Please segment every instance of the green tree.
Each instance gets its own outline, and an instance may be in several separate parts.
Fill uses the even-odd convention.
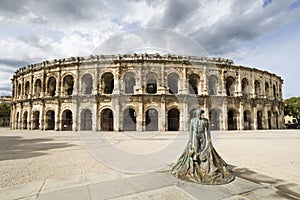
[[[295,117],[299,117],[300,115],[300,97],[294,97],[284,100],[285,107],[284,108],[284,114],[287,115]]]
[[[10,105],[2,103],[0,103],[0,117],[9,117],[10,115],[10,109],[11,111]]]

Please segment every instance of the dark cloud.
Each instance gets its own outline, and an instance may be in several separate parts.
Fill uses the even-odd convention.
[[[2,66],[1,71],[4,72],[2,71],[10,72],[14,71],[17,68],[28,65],[32,61],[26,60],[28,61],[24,61],[12,59],[0,59],[0,66],[2,65],[11,66],[8,68],[3,68]]]
[[[0,15],[14,15],[24,13],[26,12],[25,6],[28,4],[28,0],[1,0],[0,3]]]
[[[148,24],[151,28],[151,26],[165,28],[174,28],[179,24],[184,23],[187,18],[194,14],[194,13],[198,8],[200,4],[200,1],[196,0],[187,1],[183,0],[170,0],[166,2],[164,13],[160,16],[154,16]]]
[[[31,3],[30,6],[33,12],[44,19],[53,23],[65,23],[67,27],[69,24],[66,23],[71,23],[77,24],[75,23],[83,21],[93,20],[97,19],[96,14],[101,12],[105,9],[105,5],[101,1],[91,0],[71,0],[73,1],[65,0],[46,0],[42,1],[36,0]]]

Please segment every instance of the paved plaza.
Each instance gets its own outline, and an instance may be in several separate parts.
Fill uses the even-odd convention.
[[[294,130],[283,130],[232,132],[212,132],[215,148],[229,165],[236,178],[232,183],[220,186],[212,186],[193,184],[174,179],[169,172],[173,162],[167,163],[163,169],[151,170],[147,173],[126,173],[120,169],[116,170],[106,163],[99,162],[97,158],[84,142],[82,136],[76,132],[28,131],[12,131],[8,129],[0,129],[0,164],[1,178],[0,199],[300,199],[300,171],[300,158],[298,154],[300,147],[300,131]],[[186,142],[186,137],[176,137],[177,132],[161,133],[150,137],[146,134],[136,140],[122,133],[105,133],[112,145],[125,152],[146,155],[158,150],[164,149],[175,140],[183,141],[177,144],[178,148]],[[137,165],[151,165],[151,161],[145,161]],[[95,149],[98,149],[98,144],[93,144]],[[183,150],[179,149],[175,154],[179,154]]]

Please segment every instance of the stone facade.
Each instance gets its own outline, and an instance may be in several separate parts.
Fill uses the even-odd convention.
[[[193,110],[199,107],[203,108],[211,122],[211,130],[247,130],[283,128],[283,112],[282,89],[283,80],[278,76],[269,72],[247,67],[234,65],[233,61],[227,59],[187,56],[148,54],[127,54],[125,55],[102,55],[54,60],[31,65],[18,69],[12,79],[13,89],[11,120],[11,129],[65,130],[122,131],[187,131],[189,127],[189,121],[192,116]]]

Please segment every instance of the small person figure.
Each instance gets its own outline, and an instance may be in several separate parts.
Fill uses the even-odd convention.
[[[225,184],[233,181],[235,177],[226,169],[227,165],[225,161],[220,157],[214,148],[212,144],[211,139],[209,128],[209,123],[207,119],[201,117],[204,112],[202,109],[198,109],[195,111],[196,117],[191,119],[190,126],[189,140],[187,146],[175,165],[173,167],[171,173],[176,178],[186,181],[194,182],[204,184],[216,185],[221,184]]]

